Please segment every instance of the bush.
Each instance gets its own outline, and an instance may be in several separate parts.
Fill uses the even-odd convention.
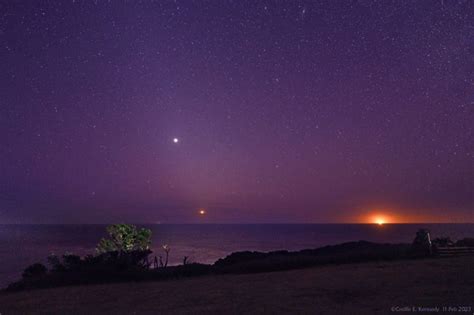
[[[65,268],[61,262],[60,258],[56,255],[55,254],[51,254],[51,255],[47,257],[48,264],[50,265],[52,273],[53,272],[64,271]]]
[[[70,254],[67,254],[63,255],[63,260],[62,265],[63,265],[65,270],[75,270],[79,269],[82,263],[81,257],[76,255]]]
[[[51,273],[59,273],[68,274],[80,272],[94,272],[109,273],[118,271],[131,270],[141,270],[148,269],[149,266],[148,257],[151,252],[150,250],[141,251],[135,250],[137,251],[123,252],[117,252],[117,251],[100,254],[95,256],[89,255],[82,258],[79,256],[70,254],[66,254],[61,257],[53,255],[49,256],[48,260],[51,266]]]
[[[302,268],[319,265],[352,263],[356,262],[373,261],[403,259],[408,257],[409,244],[380,244],[363,241],[352,242],[293,252],[283,251],[277,251],[265,253],[261,252],[237,252],[230,255],[215,262],[213,266],[216,272],[229,273],[243,273],[264,272]]]
[[[134,251],[122,252],[116,251],[104,253],[97,256],[90,260],[89,264],[99,263],[107,266],[112,269],[120,270],[133,269],[149,269],[150,264],[147,257],[153,252],[150,250],[132,250]]]
[[[454,242],[448,237],[440,237],[442,238],[437,238],[433,239],[432,244],[439,247],[444,247],[453,246],[454,244]]]
[[[117,224],[106,227],[109,235],[109,238],[102,238],[96,248],[97,252],[101,254],[109,252],[120,252],[143,251],[148,250],[151,243],[151,230],[142,228],[138,230],[135,225],[123,224]]]
[[[43,264],[39,263],[34,263],[36,264],[31,265],[24,270],[22,274],[22,277],[25,279],[38,278],[46,275],[47,273],[47,269]]]
[[[474,247],[474,238],[465,238],[460,240],[459,239],[456,243],[456,246],[465,247]]]

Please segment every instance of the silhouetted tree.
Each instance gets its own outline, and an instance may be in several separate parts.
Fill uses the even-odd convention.
[[[46,275],[47,271],[47,269],[43,264],[39,263],[34,263],[36,264],[31,265],[25,269],[22,275],[23,278],[25,279],[29,279],[39,277]]]
[[[102,238],[96,248],[97,252],[101,254],[111,252],[117,252],[120,254],[125,252],[142,251],[148,251],[151,243],[151,230],[142,228],[137,230],[136,226],[127,224],[115,224],[107,227],[107,231],[109,235],[109,238]]]

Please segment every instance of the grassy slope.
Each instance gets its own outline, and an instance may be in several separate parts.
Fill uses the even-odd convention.
[[[131,283],[60,288],[29,291],[0,295],[0,311],[3,315],[33,313],[89,313],[128,314],[161,313],[258,313],[381,314],[395,314],[390,311],[391,306],[454,306],[465,305],[474,307],[474,257],[354,264],[269,273],[238,275],[223,275],[159,282]]]

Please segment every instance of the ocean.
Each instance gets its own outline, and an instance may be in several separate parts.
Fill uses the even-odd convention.
[[[162,255],[162,245],[167,244],[170,248],[170,264],[181,264],[185,255],[190,262],[211,263],[235,251],[249,250],[251,251],[296,250],[353,241],[364,240],[385,243],[411,242],[419,228],[430,229],[432,238],[446,236],[454,240],[466,237],[474,237],[474,224],[386,224],[381,226],[372,224],[209,224],[156,224],[158,225],[143,225],[153,231],[152,243],[153,255]],[[66,253],[73,253],[79,255],[94,254],[97,242],[106,235],[106,225],[0,225],[0,287],[4,287],[9,283],[20,278],[22,270],[29,265],[36,262],[45,262],[47,256],[53,253],[59,255]]]

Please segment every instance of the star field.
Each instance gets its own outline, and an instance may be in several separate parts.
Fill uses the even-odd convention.
[[[0,222],[203,222],[196,214],[199,208],[206,208],[206,222],[354,222],[364,213],[380,208],[404,221],[474,222],[474,2],[470,1],[185,1],[109,1],[0,2],[0,132]]]

